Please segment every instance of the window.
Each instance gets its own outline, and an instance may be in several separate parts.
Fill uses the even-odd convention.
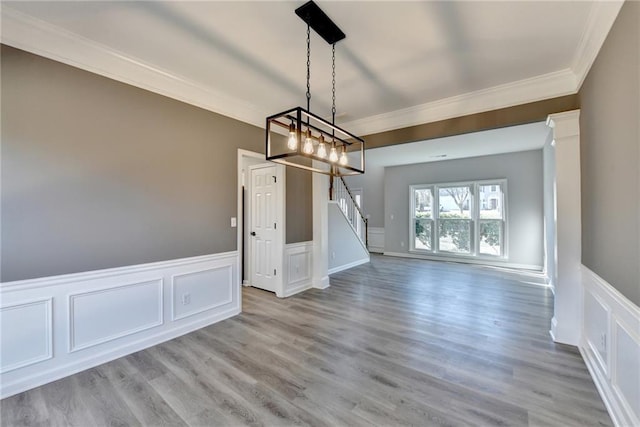
[[[410,187],[411,195],[411,251],[464,256],[505,257],[505,196],[506,180],[485,181],[443,184],[415,185]]]
[[[479,245],[478,246],[478,253],[481,255],[502,256],[503,252],[504,219],[503,208],[503,194],[501,185],[488,185],[478,184],[480,197],[488,197],[489,203],[487,207],[479,211],[478,226],[479,231],[478,236]]]
[[[438,188],[439,209],[438,222],[438,250],[442,252],[449,252],[469,254],[471,251],[471,209],[472,188],[468,185],[463,186],[447,186]]]
[[[421,250],[432,251],[433,233],[433,199],[432,188],[417,188],[413,191],[412,228],[414,229],[413,248]]]

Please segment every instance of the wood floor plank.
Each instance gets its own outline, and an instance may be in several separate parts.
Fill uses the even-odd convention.
[[[82,391],[75,377],[68,377],[45,385],[39,388],[46,405],[48,418],[46,424],[54,426],[73,426],[82,427],[93,424],[93,418],[84,403],[81,397]]]
[[[39,388],[28,393],[23,393],[4,399],[0,402],[0,420],[3,426],[17,425],[22,426],[40,426],[47,425],[47,421],[49,416],[46,403]]]
[[[88,408],[93,420],[93,425],[98,426],[141,426],[142,424],[131,411],[124,401],[116,391],[117,384],[114,384],[96,368],[93,368],[76,374],[73,379],[77,381],[83,403]]]
[[[155,426],[174,426],[178,427],[187,425],[182,419],[168,404],[151,386],[144,378],[141,373],[137,372],[121,358],[110,363],[102,365],[97,368],[101,373],[113,383],[117,392],[134,414],[139,421],[144,425]]]
[[[75,375],[2,400],[0,416],[1,426],[71,425],[108,425],[271,426],[294,425],[333,426],[401,425],[456,426],[611,426],[611,421],[577,349],[553,343],[548,333],[553,312],[553,296],[537,274],[521,274],[476,266],[387,257],[373,255],[372,262],[331,276],[331,287],[325,290],[312,289],[287,299],[278,299],[271,293],[252,288],[243,288],[243,313],[206,328]]]

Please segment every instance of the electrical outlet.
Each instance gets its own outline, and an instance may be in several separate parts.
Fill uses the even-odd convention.
[[[403,241],[401,241],[400,244],[401,247],[404,247],[405,246],[405,242]]]
[[[600,340],[600,345],[602,350],[605,351],[606,351],[607,339],[606,333],[601,333]]]
[[[332,252],[331,255],[332,259],[335,259],[336,257],[336,256],[335,252]]]
[[[182,295],[182,304],[185,305],[189,305],[191,302],[191,297],[190,293],[186,293]]]
[[[237,218],[235,217],[231,217],[231,227],[233,228],[237,227]]]

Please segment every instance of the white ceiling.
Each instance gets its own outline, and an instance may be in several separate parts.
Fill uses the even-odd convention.
[[[320,6],[348,36],[336,46],[338,123],[355,133],[364,134],[458,116],[576,92],[620,9],[621,2],[557,1],[422,1],[321,1]],[[2,42],[197,105],[262,127],[266,116],[305,103],[306,26],[293,12],[303,1],[166,2],[140,1],[2,2]],[[330,116],[331,90],[330,47],[314,32],[312,36],[312,111],[322,116]]]
[[[366,164],[368,169],[379,167],[395,166],[491,155],[513,152],[542,149],[551,130],[544,121],[524,125],[514,126],[417,142],[370,149],[366,151]]]

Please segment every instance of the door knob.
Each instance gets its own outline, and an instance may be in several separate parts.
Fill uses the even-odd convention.
[[[253,236],[256,236],[256,231],[255,233],[254,231],[250,233],[252,237]]]

